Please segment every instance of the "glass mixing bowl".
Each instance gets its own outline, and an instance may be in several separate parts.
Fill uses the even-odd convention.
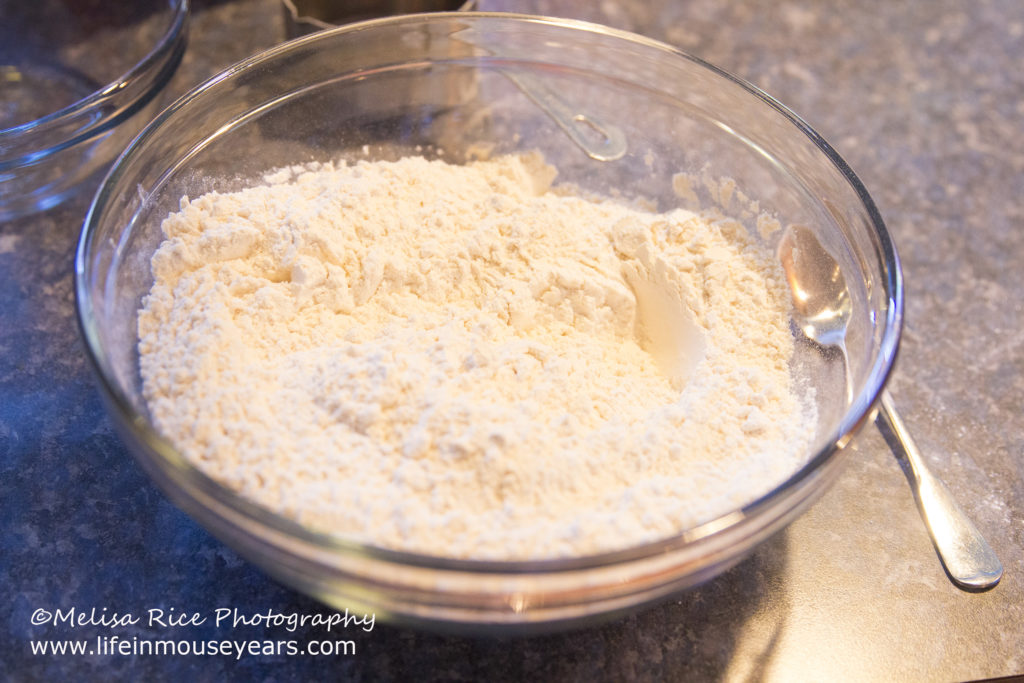
[[[185,48],[189,7],[188,0],[133,0],[129,2],[78,2],[74,0],[0,0],[0,220],[5,220],[49,208],[66,199],[107,166],[154,116],[160,103],[157,96],[175,72]]]
[[[220,539],[282,581],[336,607],[370,611],[389,621],[476,629],[536,630],[616,615],[722,573],[794,518],[837,477],[848,440],[868,418],[894,362],[901,320],[902,290],[898,260],[880,217],[862,185],[836,153],[798,117],[758,89],[667,45],[604,27],[550,18],[484,13],[439,13],[378,20],[337,28],[283,44],[237,65],[195,89],[159,116],[127,149],[104,180],[85,222],[76,259],[76,295],[81,332],[110,412],[137,460],[174,501]],[[797,338],[794,371],[817,392],[817,436],[803,468],[762,498],[672,538],[595,556],[529,562],[469,561],[396,552],[309,530],[245,500],[200,472],[153,428],[141,390],[136,337],[137,310],[152,281],[149,260],[161,241],[160,220],[178,207],[180,196],[238,189],[259,179],[267,169],[309,160],[439,155],[453,162],[487,150],[493,153],[539,150],[559,169],[561,179],[602,194],[646,198],[661,210],[725,205],[773,250],[780,235],[756,228],[756,213],[768,211],[782,223],[808,226],[846,273],[853,310],[847,337],[853,396],[847,397],[842,360],[834,351]]]

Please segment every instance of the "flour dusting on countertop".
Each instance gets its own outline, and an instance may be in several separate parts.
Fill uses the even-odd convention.
[[[454,165],[413,156],[394,162],[319,164],[285,169],[242,191],[188,199],[162,224],[166,239],[151,260],[155,282],[139,314],[139,351],[145,398],[158,429],[204,472],[260,504],[312,527],[380,546],[449,557],[532,559],[592,554],[664,538],[737,508],[774,488],[804,463],[817,419],[790,375],[789,293],[777,263],[734,220],[705,218],[682,209],[660,214],[552,187],[556,172],[536,154]]]

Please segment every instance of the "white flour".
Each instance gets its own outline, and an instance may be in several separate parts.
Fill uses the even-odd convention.
[[[793,345],[787,317],[789,295],[777,266],[734,221],[709,222],[685,210],[657,214],[550,190],[555,171],[533,155],[456,166],[422,159],[289,169],[267,178],[265,186],[188,200],[162,224],[166,239],[151,261],[155,282],[139,316],[141,370],[147,402],[158,428],[206,473],[265,506],[313,527],[390,548],[454,557],[522,559],[591,554],[667,537],[740,506],[773,488],[802,465],[815,417],[796,396],[788,368]]]

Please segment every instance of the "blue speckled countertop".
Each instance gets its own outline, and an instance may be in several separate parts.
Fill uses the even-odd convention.
[[[891,387],[922,449],[999,553],[1007,569],[1002,583],[989,593],[965,594],[947,582],[915,509],[902,473],[875,429],[862,432],[841,481],[800,519],[737,567],[695,591],[605,626],[540,638],[480,640],[419,633],[376,624],[371,631],[356,625],[327,635],[353,641],[355,654],[320,657],[270,654],[205,657],[32,655],[31,640],[118,638],[293,639],[301,645],[326,637],[322,627],[212,624],[216,608],[235,609],[243,615],[328,613],[327,609],[271,580],[199,528],[152,486],[119,442],[92,384],[74,320],[71,258],[90,192],[45,214],[0,224],[0,678],[14,680],[267,680],[338,679],[515,680],[964,680],[1024,673],[1024,321],[1024,68],[1024,5],[1016,0],[936,1],[928,3],[688,0],[481,2],[483,6],[596,20],[667,41],[759,85],[805,117],[846,158],[871,191],[901,252],[907,284],[906,325],[898,370]],[[197,3],[187,55],[167,94],[174,97],[235,61],[283,39],[281,13],[275,0]],[[140,616],[140,624],[114,629],[96,625],[32,624],[33,615],[69,609]],[[208,616],[206,624],[159,627],[145,624],[148,609]]]

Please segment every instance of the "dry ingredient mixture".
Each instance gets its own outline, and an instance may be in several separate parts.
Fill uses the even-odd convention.
[[[551,187],[556,172],[536,154],[454,165],[413,156],[394,162],[312,165],[277,171],[252,189],[188,199],[162,225],[166,239],[151,260],[155,282],[138,317],[140,362],[145,396],[157,427],[203,471],[270,509],[314,527],[385,547],[454,558],[531,559],[592,554],[666,537],[748,503],[792,474],[801,464],[816,421],[787,369],[794,345],[788,325],[789,292],[775,262],[734,220],[704,218],[682,209],[660,214]]]

